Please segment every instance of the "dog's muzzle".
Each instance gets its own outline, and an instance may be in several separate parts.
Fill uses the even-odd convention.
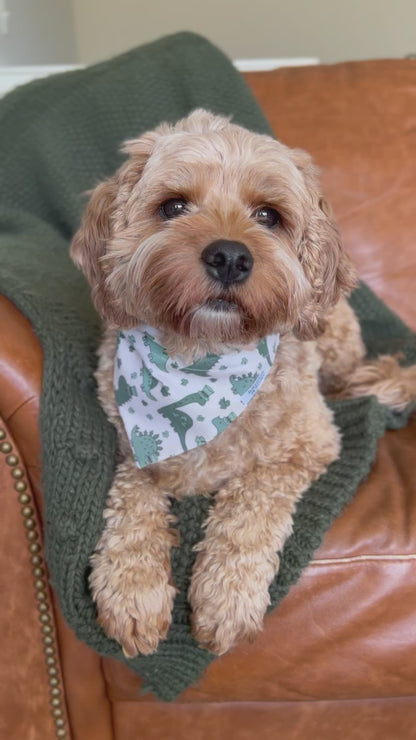
[[[203,251],[201,255],[201,259],[209,276],[218,282],[224,287],[228,287],[237,283],[241,283],[247,279],[252,269],[254,260],[249,250],[243,243],[234,241],[219,239],[208,245]]]

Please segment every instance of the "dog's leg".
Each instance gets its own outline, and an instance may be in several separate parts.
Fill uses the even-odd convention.
[[[364,362],[356,368],[346,381],[345,388],[334,397],[338,398],[351,398],[369,395],[375,395],[380,403],[398,411],[402,411],[412,402],[416,401],[416,366],[401,367],[395,357],[387,356],[380,356],[376,360]]]
[[[169,515],[169,505],[167,497],[153,485],[145,472],[138,469],[132,460],[126,460],[118,466],[104,513],[106,525],[91,560],[92,568],[90,584],[98,612],[98,620],[107,635],[119,642],[126,657],[134,657],[138,652],[148,654],[156,651],[159,641],[165,637],[171,620],[171,611],[176,590],[170,582],[170,549],[176,540],[176,531],[169,528],[174,518]]]
[[[365,354],[365,347],[362,340],[360,326],[355,314],[345,299],[341,299],[327,314],[327,325],[324,332],[317,340],[317,346],[321,359],[321,365],[319,373],[320,390],[326,395],[332,395],[343,391],[347,383],[347,379],[364,360]]]
[[[309,440],[309,448],[306,454],[301,439],[300,446],[289,462],[258,468],[248,475],[231,481],[217,493],[216,500],[206,524],[206,537],[196,548],[198,553],[194,567],[189,596],[193,612],[192,619],[194,638],[204,647],[217,654],[223,654],[242,639],[251,637],[261,629],[264,615],[270,602],[268,588],[278,569],[279,563],[278,554],[292,530],[292,518],[297,501],[310,484],[338,454],[338,437],[332,426],[323,432],[320,444],[315,445]],[[305,461],[307,456],[309,463],[299,465],[299,457]]]
[[[381,356],[373,360],[364,360],[365,351],[357,318],[345,300],[341,300],[329,314],[328,327],[317,342],[322,361],[320,372],[320,386],[323,393],[336,399],[351,398],[369,395],[375,395],[381,403],[395,410],[401,411],[410,403],[416,399],[416,367],[401,367],[396,358],[389,356]]]

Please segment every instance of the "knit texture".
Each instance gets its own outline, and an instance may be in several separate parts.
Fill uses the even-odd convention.
[[[37,81],[10,93],[0,105],[0,288],[29,318],[41,342],[44,355],[43,383],[40,409],[46,550],[50,576],[64,617],[80,639],[102,654],[123,660],[144,679],[144,688],[169,701],[197,678],[213,657],[195,644],[189,632],[189,612],[186,596],[193,560],[193,546],[203,535],[201,526],[211,502],[196,496],[173,504],[182,544],[172,552],[173,577],[179,589],[169,636],[154,656],[125,660],[118,645],[106,637],[96,623],[95,609],[88,590],[89,559],[103,526],[102,511],[115,469],[115,433],[97,402],[93,373],[96,363],[95,352],[99,339],[99,322],[91,305],[87,284],[68,259],[68,243],[78,225],[86,199],[82,194],[116,169],[120,163],[119,145],[124,139],[135,136],[165,120],[174,121],[199,106],[234,117],[234,121],[259,132],[270,133],[267,125],[245,84],[228,60],[204,39],[188,33],[168,37],[88,69]],[[285,595],[322,540],[322,536],[368,472],[375,455],[377,440],[386,428],[397,428],[406,424],[407,414],[393,414],[380,407],[373,397],[333,404],[335,419],[343,434],[342,457],[312,486],[297,507],[293,533],[283,550],[280,571],[270,590],[272,607]],[[359,288],[351,300],[360,318],[369,353],[402,351],[408,361],[416,362],[416,343],[413,334],[364,287]]]

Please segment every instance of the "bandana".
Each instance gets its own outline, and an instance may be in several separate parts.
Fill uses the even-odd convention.
[[[126,333],[118,331],[114,371],[114,385],[115,397],[130,443],[136,464],[140,468],[182,453],[212,440],[237,418],[260,388],[272,365],[279,342],[279,334],[270,335],[260,340],[255,348],[233,351],[220,355],[208,354],[186,366],[180,356],[170,357],[160,342],[156,329],[142,325]]]

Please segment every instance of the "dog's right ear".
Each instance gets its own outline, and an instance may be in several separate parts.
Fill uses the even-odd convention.
[[[109,244],[120,234],[125,225],[124,212],[128,199],[134,186],[140,178],[144,167],[153,150],[155,142],[160,134],[159,130],[145,134],[138,139],[126,141],[121,150],[129,155],[127,159],[114,176],[99,184],[90,194],[90,199],[83,214],[80,227],[73,238],[70,250],[70,255],[75,265],[83,271],[91,287],[91,294],[95,307],[102,317],[118,324],[123,323],[124,317],[111,290],[110,267],[104,258]]]
[[[101,260],[105,253],[107,243],[112,233],[112,217],[116,198],[117,186],[115,178],[111,178],[101,183],[91,192],[90,199],[83,214],[81,224],[72,241],[70,249],[70,255],[75,265],[83,271],[92,289],[92,297],[98,311],[102,314],[101,302],[104,297],[104,291],[99,287],[104,285],[105,280]]]

